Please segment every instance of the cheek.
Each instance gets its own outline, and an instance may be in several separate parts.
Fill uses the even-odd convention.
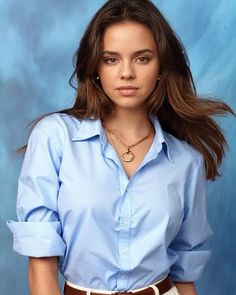
[[[109,90],[110,89],[112,84],[111,79],[110,80],[108,75],[101,75],[100,77],[100,81],[103,89],[105,90]]]
[[[102,69],[98,71],[98,74],[100,78],[101,83],[103,87],[108,87],[112,85],[114,81],[116,75],[115,74],[114,70],[108,69]]]
[[[102,73],[97,73],[99,74],[101,86],[103,90],[107,96],[111,96],[113,91],[114,85],[114,83],[110,73],[109,74],[105,72],[100,72]]]
[[[158,63],[155,62],[149,67],[142,69],[140,69],[140,78],[144,81],[149,85],[156,84],[157,78],[158,80],[159,71],[159,67]]]
[[[151,88],[155,87],[155,86],[157,82],[158,77],[158,73],[159,72],[155,71],[150,72],[150,71],[146,73],[143,73],[142,78],[142,80],[145,84],[147,88]]]

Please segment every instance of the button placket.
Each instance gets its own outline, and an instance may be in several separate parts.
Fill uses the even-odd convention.
[[[120,182],[122,193],[122,197],[120,211],[120,220],[119,243],[119,256],[120,274],[117,281],[117,286],[118,290],[123,290],[127,288],[128,284],[128,276],[127,272],[129,271],[130,267],[130,233],[131,211],[131,205],[130,192],[129,183],[125,177],[122,170],[120,172]]]

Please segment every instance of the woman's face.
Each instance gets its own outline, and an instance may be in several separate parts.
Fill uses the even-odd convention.
[[[113,101],[115,108],[144,109],[145,102],[156,86],[159,72],[159,63],[156,45],[153,35],[149,28],[139,23],[129,21],[111,25],[105,30],[102,41],[102,58],[98,68],[98,72],[103,90],[109,98]]]

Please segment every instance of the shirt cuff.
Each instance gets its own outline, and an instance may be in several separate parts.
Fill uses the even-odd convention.
[[[172,266],[171,267],[170,271],[170,275],[173,280],[173,281],[180,282],[192,282],[198,280],[201,276],[205,266],[210,258],[212,252],[208,250],[186,251],[181,251],[175,250],[175,252],[178,256],[178,258],[174,265]]]
[[[60,235],[61,233],[61,225],[59,221],[53,222],[16,222],[9,220],[7,224],[12,233],[14,238],[13,249],[15,251],[22,255],[37,257],[63,256],[65,251],[66,246],[63,240]]]

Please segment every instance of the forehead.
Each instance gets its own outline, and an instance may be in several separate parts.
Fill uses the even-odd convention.
[[[122,50],[122,51],[126,49],[126,51],[131,50],[138,50],[144,48],[149,48],[155,51],[156,47],[155,41],[151,31],[148,27],[142,24],[135,22],[128,21],[126,22],[117,23],[111,25],[105,29],[102,39],[102,50],[112,50],[117,51]]]

